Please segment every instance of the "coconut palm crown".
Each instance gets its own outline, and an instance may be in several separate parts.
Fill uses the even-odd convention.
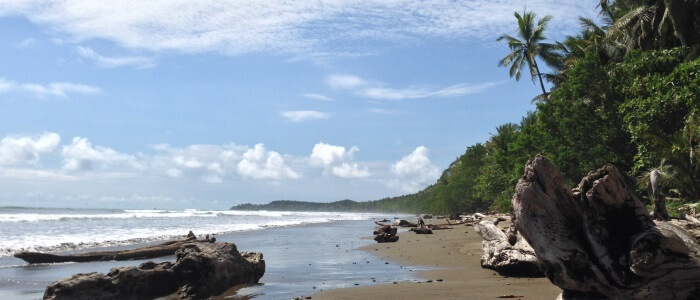
[[[496,41],[506,41],[511,51],[506,57],[505,57],[498,62],[499,66],[510,67],[510,77],[515,77],[516,81],[520,80],[522,70],[527,63],[533,83],[537,76],[544,96],[548,94],[544,86],[541,73],[536,58],[540,59],[548,65],[552,67],[557,67],[561,62],[560,56],[557,52],[559,46],[555,44],[543,42],[546,38],[544,32],[548,23],[552,17],[546,16],[535,23],[536,13],[524,11],[522,15],[517,12],[514,13],[518,23],[517,34],[517,38],[506,34],[501,35]]]

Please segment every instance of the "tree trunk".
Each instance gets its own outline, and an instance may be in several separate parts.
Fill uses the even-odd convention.
[[[511,231],[508,236],[496,226],[494,221],[488,220],[484,220],[474,225],[476,232],[483,238],[482,247],[484,253],[481,258],[481,267],[492,269],[503,275],[507,275],[529,277],[542,277],[543,274],[540,262],[535,255],[533,248],[516,232]]]
[[[664,0],[664,3],[669,14],[669,18],[671,22],[674,31],[674,35],[678,38],[684,48],[688,46],[685,34],[685,29],[681,26],[683,26],[682,22],[678,22],[676,19],[677,14],[684,13],[689,13],[687,12],[680,12],[685,8],[681,7],[676,7],[673,2],[678,2],[680,1]]]
[[[570,190],[561,174],[545,157],[537,156],[526,164],[524,175],[516,186],[516,193],[512,201],[516,228],[530,244],[544,267],[546,275],[551,282],[564,290],[562,299],[700,299],[700,264],[697,251],[699,245],[692,239],[680,237],[676,232],[684,230],[665,222],[657,226],[632,189],[629,179],[623,176],[615,167],[607,166],[586,176],[575,189]]]
[[[659,185],[661,179],[658,170],[655,169],[651,171],[650,178],[650,183],[652,192],[652,196],[654,203],[654,210],[652,215],[653,219],[665,221],[671,220],[666,208],[666,199],[660,193]]]
[[[189,239],[187,240],[179,240],[166,242],[158,245],[150,246],[134,249],[115,251],[93,252],[71,255],[58,255],[36,252],[24,252],[16,253],[14,256],[23,260],[31,264],[46,263],[81,262],[110,261],[117,261],[147,259],[161,257],[175,254],[178,249],[187,244],[204,243],[212,243],[208,240],[199,240]]]
[[[545,100],[547,100],[548,93],[547,92],[545,89],[543,82],[542,76],[535,58],[533,57],[532,61],[536,71],[541,87],[544,97]]]
[[[137,267],[129,267],[113,268],[106,274],[99,273],[79,274],[53,283],[46,288],[43,298],[49,300],[69,299],[73,300],[92,299],[152,299],[167,296],[167,299],[206,299],[214,295],[219,295],[235,285],[257,283],[265,271],[265,262],[261,253],[253,252],[239,252],[235,244],[225,243],[188,243],[178,249],[176,262],[165,262],[157,264],[153,262],[146,262]]]

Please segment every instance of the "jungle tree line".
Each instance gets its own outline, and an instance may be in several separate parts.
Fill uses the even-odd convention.
[[[700,29],[700,0],[624,0],[610,1],[603,0],[598,4],[599,20],[579,18],[581,29],[578,34],[566,37],[563,41],[548,41],[546,35],[549,16],[538,18],[535,12],[515,12],[516,35],[500,35],[497,40],[505,43],[511,52],[497,64],[508,68],[510,76],[519,81],[525,68],[535,84],[541,87],[542,93],[534,98],[536,109],[525,116],[520,122],[499,125],[488,141],[471,146],[446,169],[436,183],[415,194],[385,199],[381,202],[388,207],[402,207],[411,211],[446,213],[491,210],[508,211],[514,187],[522,173],[525,162],[536,154],[543,154],[556,164],[570,184],[576,183],[589,172],[611,162],[637,180],[640,194],[651,197],[652,173],[656,180],[655,192],[671,200],[670,205],[700,200]],[[551,90],[547,91],[544,81],[550,82]]]

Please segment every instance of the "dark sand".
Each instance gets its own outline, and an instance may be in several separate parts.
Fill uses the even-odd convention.
[[[555,299],[562,291],[545,278],[522,278],[504,277],[491,270],[480,268],[480,258],[483,252],[481,246],[482,239],[471,226],[456,225],[454,229],[437,230],[431,235],[418,235],[411,232],[401,233],[399,241],[395,243],[374,244],[362,247],[361,249],[378,255],[390,261],[405,265],[420,265],[439,268],[430,270],[417,271],[421,279],[417,282],[399,282],[395,284],[386,284],[371,286],[363,286],[327,291],[313,295],[313,299],[483,299],[495,299],[502,295],[511,295],[524,296],[520,299]]]

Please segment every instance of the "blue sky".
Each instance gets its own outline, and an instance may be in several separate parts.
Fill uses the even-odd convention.
[[[70,207],[225,209],[244,202],[261,203],[279,199],[330,201],[345,199],[369,200],[415,192],[434,182],[443,170],[470,145],[487,140],[498,124],[520,121],[540,89],[526,78],[516,83],[496,62],[507,54],[507,47],[494,41],[500,34],[515,32],[514,11],[533,10],[540,16],[553,15],[548,36],[552,41],[579,31],[576,16],[595,17],[595,1],[400,1],[151,1],[144,5],[141,1],[44,1],[0,0],[0,139],[0,205]]]

